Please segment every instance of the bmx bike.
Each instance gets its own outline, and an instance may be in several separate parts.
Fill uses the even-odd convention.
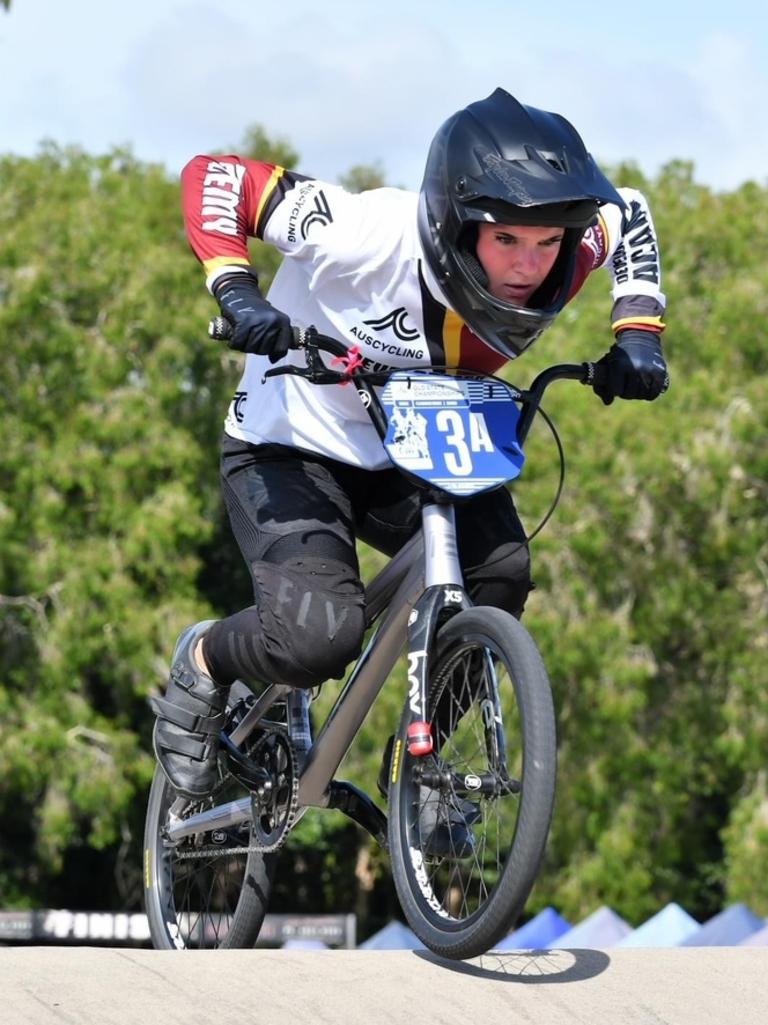
[[[455,503],[518,477],[524,461],[523,445],[547,387],[558,378],[594,384],[595,364],[559,364],[541,372],[525,392],[493,376],[420,369],[368,373],[352,349],[311,329],[296,332],[295,347],[304,351],[307,366],[282,366],[266,372],[296,374],[320,386],[353,382],[392,462],[421,488],[421,528],[366,587],[366,621],[372,636],[314,737],[309,732],[308,693],[281,683],[256,692],[239,680],[232,686],[221,739],[218,786],[208,798],[191,800],[177,794],[158,765],[152,783],[146,816],[144,851],[145,903],[154,947],[172,949],[253,947],[266,914],[279,852],[297,822],[308,808],[339,809],[372,835],[389,854],[395,887],[405,919],[426,947],[446,958],[465,959],[487,952],[514,926],[536,881],[550,826],[556,783],[556,730],[551,690],[543,662],[527,629],[511,615],[496,608],[473,606],[465,590],[456,544]],[[407,690],[387,769],[386,811],[357,786],[334,777],[403,651],[407,654]],[[225,337],[228,325],[217,317],[209,333]],[[435,850],[435,828],[442,828],[442,846]]]

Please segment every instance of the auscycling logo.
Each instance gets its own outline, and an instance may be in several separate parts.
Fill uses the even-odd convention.
[[[235,419],[238,423],[242,423],[244,419],[244,409],[247,399],[247,391],[235,391],[232,403],[232,411]]]
[[[314,201],[299,223],[299,229],[302,239],[306,239],[309,231],[312,226],[318,223],[325,226],[333,222],[333,216],[327,199],[323,190],[316,190],[315,182],[309,182],[298,189],[298,193],[294,201],[289,215],[287,236],[290,243],[297,243],[297,223],[303,207],[310,197],[314,197]]]
[[[306,239],[309,230],[314,224],[318,223],[325,225],[333,222],[333,217],[326,196],[321,190],[315,198],[314,205],[314,209],[304,217],[301,223],[301,231],[302,237]]]
[[[419,337],[420,333],[418,329],[406,327],[405,321],[408,314],[405,307],[400,307],[382,317],[377,319],[365,320],[363,323],[378,332],[391,328],[398,339],[402,341],[413,341]]]

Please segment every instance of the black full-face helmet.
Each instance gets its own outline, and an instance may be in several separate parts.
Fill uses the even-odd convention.
[[[485,343],[510,360],[526,349],[553,320],[566,302],[574,271],[577,249],[585,230],[596,221],[598,207],[605,203],[625,204],[593,160],[576,130],[564,117],[521,104],[500,87],[487,98],[474,103],[450,117],[438,131],[430,147],[419,202],[419,232],[426,260],[450,306]],[[552,270],[525,307],[497,298],[487,290],[487,278],[474,252],[479,222],[564,228],[564,237]]]

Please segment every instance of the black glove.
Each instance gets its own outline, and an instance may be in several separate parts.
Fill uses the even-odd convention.
[[[610,405],[616,397],[624,399],[654,400],[668,388],[669,380],[666,363],[663,357],[659,335],[655,332],[633,328],[629,328],[618,332],[616,344],[596,363],[602,370],[593,386],[594,391],[606,405]]]
[[[224,317],[232,327],[232,333],[228,341],[229,348],[242,352],[268,356],[271,363],[275,363],[286,355],[293,342],[293,332],[289,318],[270,304],[261,293],[255,272],[250,270],[224,274],[213,283],[212,290]]]

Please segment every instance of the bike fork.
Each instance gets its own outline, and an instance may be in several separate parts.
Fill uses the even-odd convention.
[[[464,587],[460,563],[458,558],[454,506],[429,502],[422,507],[422,523],[424,538],[425,572],[425,589],[412,610],[408,624],[408,704],[410,716],[406,737],[408,753],[415,757],[424,757],[432,752],[434,743],[427,717],[429,656],[441,616],[454,614],[470,605]]]

